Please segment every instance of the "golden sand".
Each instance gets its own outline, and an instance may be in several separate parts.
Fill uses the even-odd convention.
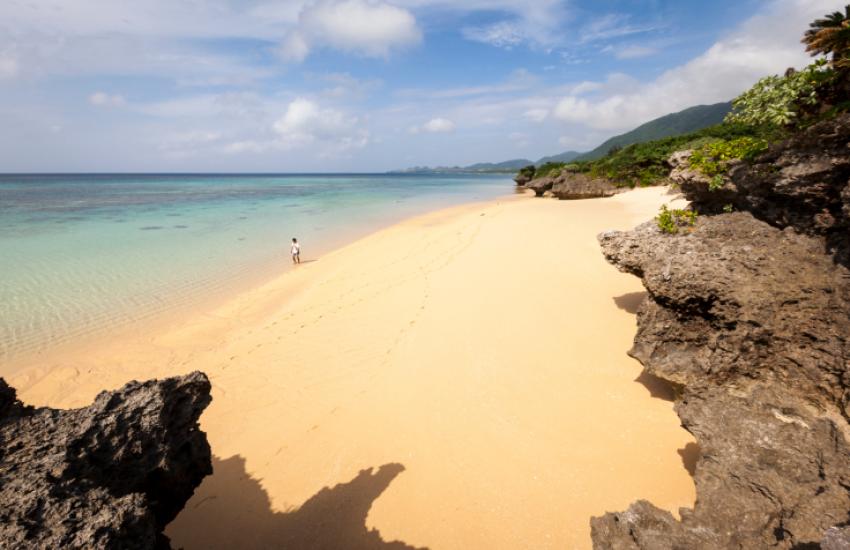
[[[45,360],[11,379],[25,402],[62,407],[86,405],[103,388],[117,388],[129,380],[169,376],[200,369],[208,374],[213,384],[213,401],[201,419],[214,453],[215,475],[208,477],[168,531],[176,548],[405,548],[385,540],[434,550],[590,548],[589,517],[624,508],[640,497],[672,511],[693,504],[694,484],[683,464],[693,443],[659,389],[638,382],[641,366],[625,354],[635,334],[634,310],[643,295],[639,279],[620,273],[604,261],[595,236],[605,229],[626,229],[651,218],[670,196],[658,188],[630,192],[610,199],[567,202],[521,196],[485,204],[467,205],[407,220],[286,273],[212,311],[197,314],[188,322],[132,337],[124,336]]]

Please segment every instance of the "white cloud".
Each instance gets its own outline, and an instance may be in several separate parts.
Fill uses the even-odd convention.
[[[525,38],[517,24],[511,22],[503,21],[492,25],[480,27],[467,27],[462,30],[462,33],[465,38],[472,41],[484,43],[494,46],[509,49],[513,48],[523,42]]]
[[[17,77],[19,70],[17,59],[8,53],[0,52],[0,79]]]
[[[125,105],[126,101],[124,97],[117,94],[113,95],[100,91],[98,91],[90,95],[88,99],[90,104],[97,106],[117,107]]]
[[[301,62],[309,55],[310,47],[302,33],[299,31],[292,31],[283,41],[279,47],[278,52],[285,61]]]
[[[212,143],[220,140],[222,136],[221,132],[213,131],[199,130],[179,133],[164,138],[162,143],[163,147],[179,147],[199,145]]]
[[[319,75],[318,79],[329,86],[321,91],[322,95],[331,98],[339,99],[344,98],[361,99],[383,86],[383,81],[376,79],[359,79],[348,73],[326,73],[328,74]],[[311,80],[317,78],[310,76]]]
[[[624,14],[608,14],[592,21],[581,29],[579,41],[583,43],[595,42],[601,40],[605,40],[654,31],[660,27],[653,25],[636,25],[631,23],[631,16]]]
[[[768,9],[747,21],[735,31],[717,42],[701,55],[683,65],[667,71],[653,81],[643,84],[621,75],[601,85],[593,97],[579,97],[579,93],[572,93],[560,101],[555,110],[555,116],[564,122],[579,123],[592,128],[612,130],[628,129],[664,114],[699,104],[727,101],[737,96],[762,76],[783,71],[789,66],[801,66],[809,61],[799,42],[807,23],[833,6],[831,0],[776,0]]]
[[[392,50],[411,46],[419,43],[423,36],[411,11],[387,3],[370,0],[321,0],[307,6],[300,12],[297,27],[286,36],[280,47],[280,54],[284,59],[292,61],[303,61],[314,47],[329,47],[369,57],[387,57]]]
[[[587,81],[583,81],[571,87],[569,92],[571,95],[578,96],[598,91],[604,88],[605,84],[598,82]]]
[[[562,0],[525,0],[521,2],[514,0],[394,0],[397,5],[415,9],[423,9],[453,11],[465,14],[476,12],[504,13],[506,18],[490,25],[469,27],[462,31],[466,39],[500,47],[512,47],[524,43],[538,48],[549,49],[564,42],[568,37],[564,31],[564,25],[569,15],[569,3]]]
[[[228,118],[242,120],[266,120],[279,104],[266,99],[252,92],[230,92],[232,93],[190,95],[142,105],[130,105],[139,112],[157,117],[178,119],[187,118]]]
[[[415,126],[410,129],[410,133],[417,134],[421,132],[434,133],[449,133],[454,131],[456,126],[454,122],[448,119],[439,117],[430,120],[421,126]]]
[[[355,149],[361,149],[370,143],[370,132],[364,128],[360,119],[337,109],[324,107],[314,100],[303,98],[297,98],[286,105],[285,112],[272,123],[269,136],[259,139],[249,137],[232,141],[222,146],[220,150],[228,154],[256,153],[256,154],[307,149],[318,158],[337,157]]]
[[[203,130],[179,132],[159,137],[155,140],[157,148],[171,158],[184,158],[196,155],[202,152],[211,152],[211,148],[223,139],[223,134],[217,131]]]
[[[513,142],[516,147],[520,148],[524,148],[528,147],[530,143],[528,138],[529,136],[522,132],[511,132],[508,137]]]
[[[659,49],[650,46],[634,45],[628,45],[630,46],[618,47],[613,47],[612,50],[616,58],[623,60],[635,59],[647,57],[657,54]]]
[[[542,122],[547,119],[549,115],[549,111],[546,109],[538,108],[526,110],[523,116],[528,119],[534,122]]]

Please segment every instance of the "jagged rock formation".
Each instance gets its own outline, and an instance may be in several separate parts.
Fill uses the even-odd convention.
[[[737,163],[731,169],[722,189],[712,191],[709,187],[709,179],[685,168],[688,153],[670,159],[678,167],[671,175],[699,211],[705,213],[718,213],[727,205],[731,205],[737,210],[749,211],[756,217],[778,227],[791,226],[807,234],[824,237],[838,260],[848,266],[848,235],[850,224],[850,113],[817,124],[788,140],[773,146],[754,163]]]
[[[743,212],[700,217],[692,231],[668,236],[650,222],[631,232],[610,232],[599,237],[606,258],[621,269],[641,278],[649,294],[638,315],[638,332],[631,353],[650,373],[671,382],[676,390],[676,409],[684,427],[696,436],[701,452],[695,475],[697,501],[693,510],[681,510],[682,521],[644,501],[633,504],[626,512],[610,513],[591,521],[594,544],[598,549],[844,548],[850,541],[850,270],[840,262],[850,236],[845,228],[850,128],[847,117],[818,125],[776,148],[753,164],[734,165],[723,190],[711,192],[702,178],[679,175],[682,191],[704,212],[715,212],[730,202]]]
[[[586,174],[572,172],[565,170],[555,176],[548,176],[534,179],[525,183],[525,187],[534,191],[537,197],[541,197],[547,192],[551,192],[552,196],[562,200],[571,200],[608,197],[612,196],[620,190],[607,180],[599,178],[594,178]]]
[[[211,453],[205,434],[198,429],[198,418],[210,401],[210,383],[204,374],[197,372],[186,376],[142,383],[131,382],[118,391],[101,393],[89,407],[70,410],[26,407],[17,400],[15,391],[0,378],[0,548],[111,548],[132,549],[169,548],[168,540],[162,533],[165,525],[174,519],[204,477],[211,473]]]
[[[519,186],[524,186],[533,180],[534,173],[533,170],[524,169],[519,171],[519,172],[514,178],[515,183]]]
[[[542,197],[546,192],[551,190],[554,184],[554,178],[550,177],[543,177],[541,178],[537,178],[526,183],[525,187],[534,191],[537,197]]]
[[[552,188],[552,193],[554,197],[563,200],[574,200],[595,198],[610,197],[617,193],[618,189],[609,181],[601,178],[593,178],[586,174],[578,173],[573,173],[564,171],[555,181]]]

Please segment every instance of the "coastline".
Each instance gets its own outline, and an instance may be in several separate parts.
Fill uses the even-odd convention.
[[[278,249],[278,254],[270,253],[266,244],[262,260],[244,264],[236,272],[206,272],[198,280],[184,281],[179,287],[149,289],[146,295],[155,297],[151,301],[128,310],[115,304],[109,316],[104,316],[95,323],[79,323],[58,336],[51,334],[27,334],[28,344],[15,343],[16,350],[11,353],[0,352],[0,375],[8,379],[54,358],[72,355],[112,339],[125,340],[135,338],[142,334],[161,333],[197,318],[214,312],[242,294],[266,284],[292,268],[288,252],[289,236],[280,234],[277,245],[271,245],[271,250]],[[349,219],[334,231],[321,230],[315,235],[306,235],[306,257],[311,261],[412,217],[423,215],[429,212],[454,206],[479,202],[481,198],[450,199],[446,197],[417,197],[416,201],[397,201],[393,209],[385,208],[379,215],[374,212],[359,212],[366,215],[361,219]],[[135,297],[131,297],[134,302],[140,301]]]
[[[692,440],[681,428],[669,402],[653,398],[647,389],[634,381],[642,369],[625,355],[634,334],[633,309],[641,296],[641,284],[607,265],[598,250],[595,234],[610,228],[627,229],[650,218],[667,199],[661,189],[644,189],[602,200],[560,202],[518,197],[450,208],[415,217],[376,232],[273,279],[188,322],[128,340],[124,337],[56,359],[63,367],[22,373],[10,379],[28,403],[67,407],[84,404],[105,387],[117,387],[130,378],[162,377],[200,369],[211,375],[214,401],[201,421],[218,459],[217,473],[207,480],[168,531],[176,543],[189,548],[231,544],[251,526],[257,547],[269,541],[285,511],[300,508],[323,488],[377,478],[363,520],[385,539],[434,548],[589,547],[589,517],[643,497],[671,510],[693,504],[693,484],[679,456]],[[231,510],[233,496],[259,494]],[[373,475],[361,477],[362,470],[394,465]]]

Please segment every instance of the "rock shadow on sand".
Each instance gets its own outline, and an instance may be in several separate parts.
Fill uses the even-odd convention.
[[[366,526],[366,518],[373,503],[405,468],[400,464],[386,464],[377,469],[364,469],[351,481],[322,489],[297,509],[286,512],[277,512],[272,509],[269,497],[258,480],[251,477],[245,470],[245,459],[238,455],[227,459],[213,458],[213,475],[205,479],[185,508],[166,531],[174,546],[187,549],[248,548],[307,550],[422,550],[399,541],[385,542],[379,532]]]
[[[648,295],[644,290],[640,292],[636,292],[624,294],[620,296],[614,297],[614,301],[617,307],[631,314],[636,314],[642,304]]]
[[[687,444],[681,449],[676,450],[682,459],[683,465],[688,472],[693,477],[696,473],[697,465],[701,456],[701,450],[699,444],[692,442]]]
[[[670,402],[675,401],[675,390],[672,384],[661,378],[655,376],[644,370],[634,381],[644,386],[649,392],[651,397]]]

